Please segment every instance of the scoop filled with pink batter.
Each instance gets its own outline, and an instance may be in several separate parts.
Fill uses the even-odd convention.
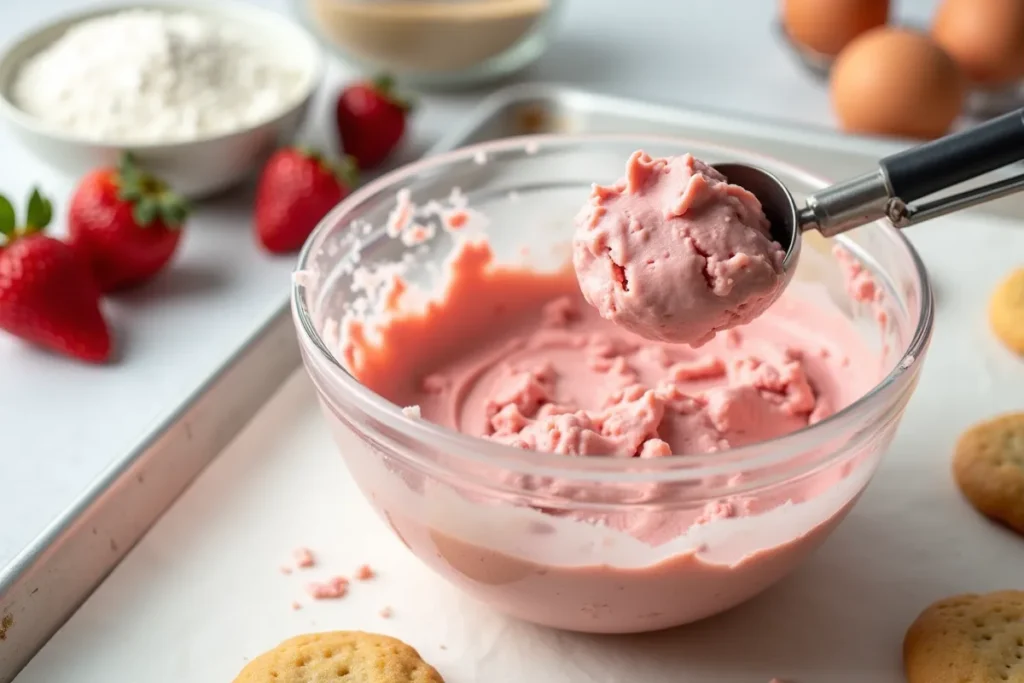
[[[577,216],[573,248],[573,263],[583,296],[607,320],[646,339],[701,346],[718,332],[745,324],[762,314],[776,299],[785,285],[784,249],[770,238],[769,224],[757,199],[749,191],[730,183],[713,168],[689,155],[656,159],[639,150],[629,157],[624,177],[612,186],[594,184],[589,201]]]

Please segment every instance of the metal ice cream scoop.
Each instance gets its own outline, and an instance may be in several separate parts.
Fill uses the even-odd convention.
[[[886,217],[896,228],[903,228],[1014,193],[1024,188],[1024,174],[930,201],[912,203],[965,181],[1024,159],[1024,108],[964,131],[941,138],[881,159],[876,170],[825,188],[809,196],[801,209],[780,179],[758,167],[737,163],[721,163],[713,166],[731,182],[746,189],[758,198],[771,225],[771,236],[786,249],[785,268],[790,273],[798,260],[803,232],[814,228],[827,238]]]

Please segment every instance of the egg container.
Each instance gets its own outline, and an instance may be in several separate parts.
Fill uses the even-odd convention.
[[[995,89],[972,86],[967,96],[963,113],[972,118],[988,118],[1000,115],[1024,106],[1024,81],[1006,87]],[[790,37],[781,20],[775,22],[776,31],[783,43],[796,58],[806,71],[820,81],[827,83],[835,58],[806,47],[799,44]],[[921,30],[921,26],[905,25],[908,29]]]

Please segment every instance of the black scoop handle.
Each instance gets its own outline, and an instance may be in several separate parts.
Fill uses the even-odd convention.
[[[1024,108],[1001,116],[967,130],[941,138],[884,158],[879,163],[887,174],[894,196],[908,203],[1015,162],[1024,159]]]

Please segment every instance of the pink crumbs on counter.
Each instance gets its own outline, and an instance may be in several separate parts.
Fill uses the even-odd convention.
[[[295,601],[294,600],[291,604],[291,610],[296,611],[301,610],[302,606],[299,602]]]
[[[380,610],[379,615],[382,618],[386,619],[390,619],[393,613],[391,607],[387,606]]]
[[[300,568],[309,568],[315,566],[315,557],[310,549],[303,547],[299,547],[293,553],[293,558],[297,567]]]
[[[455,211],[448,215],[446,222],[448,227],[453,230],[457,230],[462,228],[467,224],[469,217],[465,211]]]
[[[292,569],[288,566],[286,566],[282,565],[279,569],[280,572],[285,575],[291,575],[292,573]]]
[[[374,570],[368,565],[364,564],[359,567],[356,571],[355,576],[356,580],[365,581],[375,578],[376,574]]]
[[[337,576],[329,579],[325,582],[312,582],[306,585],[306,590],[312,598],[317,600],[330,599],[338,599],[343,597],[348,593],[349,580],[343,577]]]

